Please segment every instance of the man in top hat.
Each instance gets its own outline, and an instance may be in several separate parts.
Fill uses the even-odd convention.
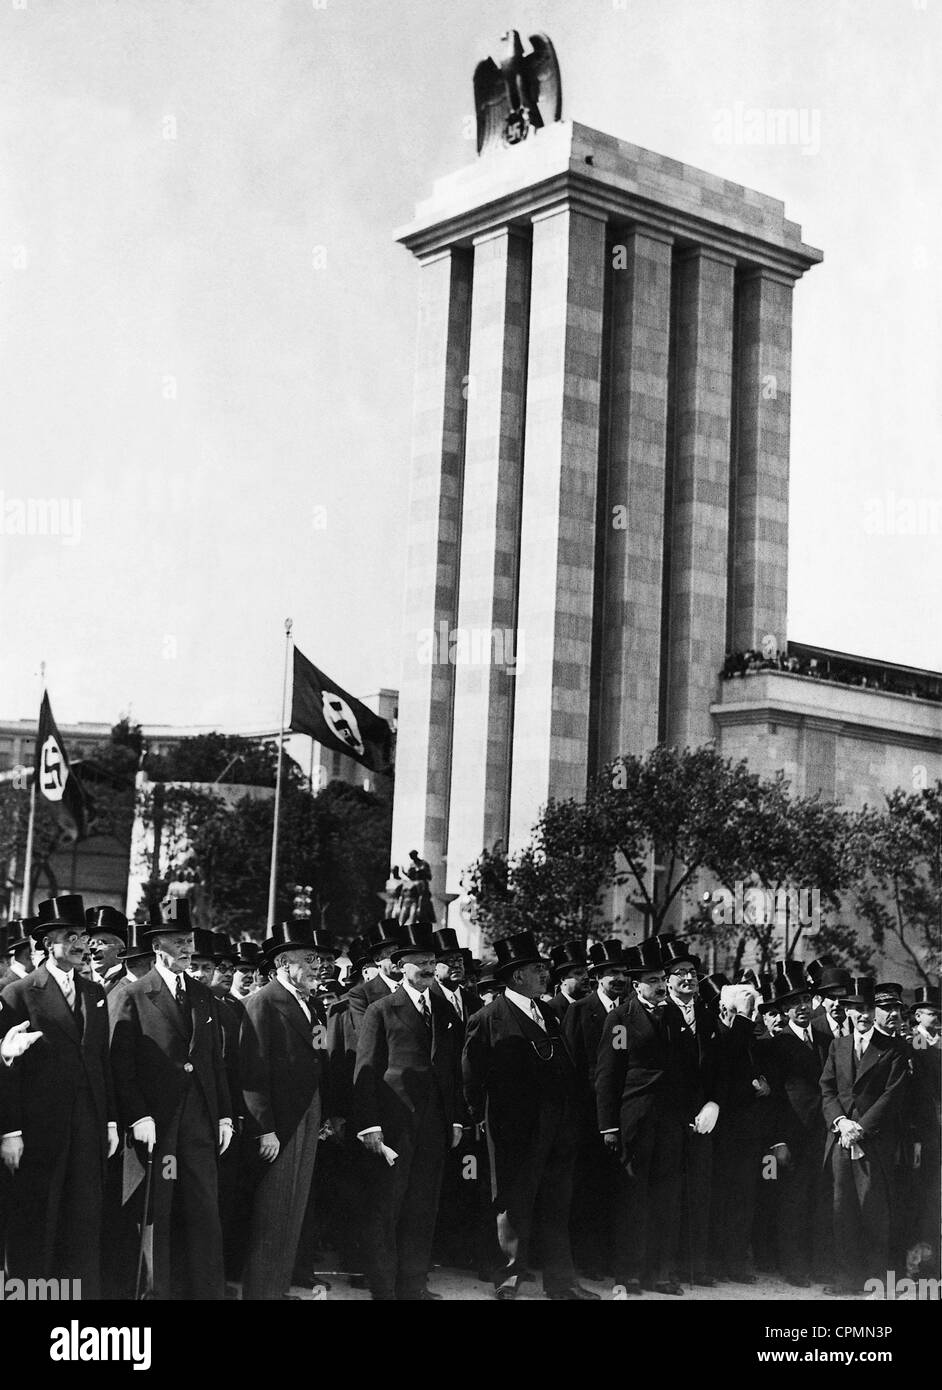
[[[237,950],[226,932],[213,932],[214,942],[214,970],[210,988],[217,998],[227,997],[232,986],[235,969]]]
[[[823,1166],[826,1132],[820,1105],[820,1075],[829,1050],[811,1029],[812,1001],[804,966],[795,960],[779,961],[773,981],[773,998],[787,1023],[772,1039],[765,1054],[773,1102],[776,1129],[770,1150],[775,1162],[776,1225],[780,1268],[785,1281],[794,1287],[809,1288],[813,1274],[825,1278],[830,1260],[829,1183]]]
[[[257,942],[246,940],[238,943],[233,963],[232,980],[228,993],[230,1002],[241,1008],[245,1002],[261,985],[261,969],[264,959],[261,947]]]
[[[827,1052],[835,1038],[846,1036],[850,1029],[846,1016],[844,997],[852,991],[851,975],[846,970],[833,966],[826,966],[812,970],[818,963],[813,961],[807,969],[809,978],[812,982],[812,1001],[813,1007],[811,1023],[812,1032]]]
[[[434,1248],[436,1263],[460,1268],[477,1267],[476,1247],[479,1210],[478,1176],[471,1178],[468,1173],[479,1173],[476,1129],[469,1126],[464,1132],[460,1144],[447,1153],[444,1165]],[[449,927],[433,931],[432,938],[436,955],[435,978],[429,990],[453,1009],[458,1025],[458,1047],[462,1048],[469,1018],[483,1007],[483,1000],[466,984],[467,958],[458,942],[456,932]],[[469,1157],[475,1159],[471,1165],[467,1161]]]
[[[404,928],[391,960],[402,972],[401,984],[366,1008],[359,1023],[353,1104],[353,1126],[370,1159],[367,1249],[371,1293],[375,1300],[415,1301],[436,1298],[427,1287],[442,1171],[446,1152],[460,1143],[465,1115],[459,1085],[460,1027],[452,1008],[431,992],[436,960],[432,933],[420,923]]]
[[[684,1181],[684,1233],[689,1247],[684,1262],[692,1284],[710,1286],[715,1282],[708,1269],[708,1244],[711,1201],[713,1144],[712,1133],[725,1102],[725,1081],[719,1065],[719,1017],[701,1000],[699,988],[700,962],[685,942],[668,937],[662,948],[668,992],[665,1010],[677,1043],[674,1061],[674,1087],[684,1113],[684,1152],[682,1162]]]
[[[771,1117],[769,1102],[771,1088],[763,1072],[756,1044],[760,996],[753,984],[721,984],[718,999],[718,1068],[725,1081],[724,1099],[713,1135],[714,1142],[710,1245],[711,1272],[720,1279],[749,1284],[756,1282],[748,1258],[762,1154]]]
[[[626,1001],[609,1013],[605,1021],[596,1070],[597,1123],[605,1143],[620,1162],[623,1175],[614,1209],[614,1298],[621,1300],[640,1295],[643,1286],[673,1296],[683,1295],[683,1288],[674,1275],[679,1240],[685,1124],[690,1120],[676,1082],[677,1010],[668,1013],[666,980],[660,938],[651,937],[625,951],[625,966],[633,988]]]
[[[369,929],[365,939],[369,950],[371,962],[377,967],[377,972],[371,979],[363,981],[350,990],[348,997],[350,1014],[354,1026],[358,1028],[369,1005],[394,993],[401,983],[402,973],[395,953],[404,938],[400,927],[389,918]]]
[[[123,913],[112,907],[104,905],[86,909],[86,925],[88,936],[88,948],[92,964],[93,978],[101,984],[107,998],[125,974],[125,969],[119,955],[127,945],[128,920]]]
[[[64,895],[41,903],[31,934],[47,951],[45,963],[22,979],[7,985],[0,996],[0,1037],[24,1022],[43,1037],[13,1064],[0,1066],[0,1159],[14,1176],[7,1239],[10,1274],[23,1279],[56,1277],[81,1280],[83,1299],[99,1299],[102,1214],[106,1160],[118,1149],[117,1115],[108,1052],[108,1018],[102,987],[79,976],[86,945],[84,905],[79,895]]]
[[[932,1251],[933,1275],[939,1277],[940,1237],[940,1188],[942,1112],[940,1108],[940,1083],[942,1079],[942,1045],[940,1041],[940,992],[938,984],[916,987],[912,1015],[914,1025],[909,1044],[910,1067],[912,1075],[909,1106],[914,1176],[907,1244],[924,1244]]]
[[[193,949],[193,931],[187,899],[170,898],[151,907],[150,927],[145,934],[155,952],[155,968],[121,991],[112,1034],[112,1063],[121,1115],[137,1144],[153,1158],[154,1299],[167,1300],[173,1296],[173,1274],[179,1275],[189,1299],[222,1300],[225,1294],[222,1235],[218,1199],[218,1157],[231,1143],[234,1122],[213,997],[205,986],[186,975]]]
[[[551,963],[551,983],[556,987],[556,993],[548,1002],[561,1024],[570,1005],[588,995],[592,988],[589,976],[585,946],[582,941],[571,940],[551,949],[549,956]]]
[[[129,921],[127,931],[127,945],[117,954],[123,970],[122,975],[112,987],[107,996],[107,1004],[109,1016],[109,1026],[113,1028],[121,993],[129,984],[147,974],[154,967],[155,957],[149,942],[144,935],[144,927],[136,921]]]
[[[456,932],[448,927],[433,931],[432,937],[436,955],[435,978],[431,990],[452,1007],[460,1024],[460,1039],[463,1046],[465,1030],[469,1017],[483,1007],[483,1002],[467,981],[467,958],[463,949],[459,946]]]
[[[482,967],[482,971],[477,981],[477,990],[484,1006],[490,1003],[498,996],[504,992],[504,983],[497,978],[494,972],[493,963],[489,963]]]
[[[578,1267],[587,1278],[598,1279],[613,1269],[611,1212],[619,1179],[617,1161],[602,1141],[596,1121],[595,1074],[605,1018],[624,1000],[628,985],[623,946],[617,938],[592,944],[586,966],[591,989],[573,1003],[562,1021],[562,1029],[579,1077],[580,1133],[570,1225],[571,1240]]]
[[[874,1276],[886,1279],[889,1262],[890,1219],[893,1208],[893,1168],[901,1130],[901,1108],[910,1076],[906,1047],[897,1036],[901,1017],[900,987],[874,988],[871,982],[858,981],[858,992],[845,1001],[853,1029],[852,1035],[834,1041],[819,1080],[827,1132],[825,1160],[833,1172],[834,1233],[839,1267],[838,1282],[825,1292],[839,1296],[861,1291],[865,1279]]]
[[[316,998],[323,955],[333,964],[335,949],[329,932],[314,929],[309,918],[277,923],[262,948],[274,969],[268,983],[246,1000],[240,1043],[241,1073],[247,1110],[247,1135],[256,1145],[263,1169],[254,1196],[242,1296],[247,1300],[274,1301],[288,1296],[310,1192],[322,1119],[329,1115],[326,1018]]]
[[[577,1285],[568,1231],[574,1168],[579,1135],[577,1080],[574,1065],[554,1012],[540,1000],[549,981],[549,968],[529,931],[495,942],[497,957],[495,972],[505,985],[504,991],[469,1021],[462,1068],[465,1097],[473,1121],[486,1123],[498,1241],[505,1263],[495,1276],[496,1296],[502,1300],[514,1299],[529,1273],[530,1245],[540,1245],[544,1291],[551,1300],[588,1300],[598,1296]]]

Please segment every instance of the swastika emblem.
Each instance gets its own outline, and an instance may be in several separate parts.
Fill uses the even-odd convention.
[[[326,722],[336,737],[347,745],[360,756],[364,753],[364,745],[355,715],[347,702],[335,694],[324,692],[322,696],[323,709]]]
[[[40,788],[44,796],[53,801],[58,801],[62,799],[68,775],[63,753],[54,736],[49,735],[42,746],[40,762]]]

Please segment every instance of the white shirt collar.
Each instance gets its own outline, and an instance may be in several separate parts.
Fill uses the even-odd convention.
[[[598,986],[596,991],[599,999],[607,1013],[611,1012],[616,1006],[615,1001],[610,998],[603,990],[601,986]]]
[[[278,974],[276,977],[281,985],[296,999],[310,1021],[312,1016],[311,1013],[310,1001],[304,998],[292,983]]]
[[[52,975],[58,984],[62,987],[69,984],[74,983],[74,970],[64,971],[55,965],[51,957],[45,961],[47,969]]]
[[[168,969],[159,959],[155,959],[155,966],[156,970],[167,986],[171,994],[175,997],[177,989],[176,982],[178,978],[182,978],[181,975]]]
[[[19,962],[11,958],[10,964],[10,968],[12,972],[21,978],[25,978],[30,972]]]
[[[529,1017],[533,1017],[534,1006],[540,1013],[535,1001],[509,988],[505,988],[505,997]]]
[[[423,999],[427,1010],[431,1015],[431,1009],[428,990],[422,991],[417,991],[403,978],[401,984],[407,994],[410,998],[417,1009],[419,1008],[419,1000]]]
[[[377,977],[384,983],[390,992],[394,992],[402,981],[391,980],[385,973],[380,970]]]
[[[939,1041],[939,1035],[929,1033],[921,1024],[916,1027],[915,1032],[919,1033],[926,1041],[926,1045],[931,1047],[937,1045]]]
[[[867,1032],[862,1034],[855,1029],[853,1035],[855,1051],[859,1052],[867,1048],[871,1041],[875,1030],[872,1026]]]
[[[806,1041],[806,1032],[811,1036],[811,1027],[810,1023],[804,1027],[797,1025],[793,1020],[789,1020],[789,1027],[800,1040]]]

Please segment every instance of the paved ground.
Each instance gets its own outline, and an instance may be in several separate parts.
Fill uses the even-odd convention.
[[[639,1298],[631,1298],[631,1303],[638,1304],[647,1301],[666,1302],[678,1305],[691,1301],[732,1301],[773,1302],[818,1300],[827,1303],[846,1301],[828,1297],[819,1284],[807,1289],[796,1289],[771,1276],[764,1276],[754,1285],[723,1283],[712,1288],[686,1287],[682,1298],[646,1292]],[[429,1278],[429,1288],[450,1301],[470,1301],[493,1300],[493,1287],[480,1281],[468,1272],[436,1267]],[[331,1288],[310,1290],[294,1287],[291,1293],[304,1300],[331,1300],[370,1301],[368,1290],[351,1288],[347,1275],[324,1269],[318,1272]],[[524,1285],[524,1292],[518,1296],[518,1301],[544,1301],[538,1280]],[[583,1281],[587,1287],[598,1293],[606,1300],[611,1299],[611,1286],[604,1283]]]

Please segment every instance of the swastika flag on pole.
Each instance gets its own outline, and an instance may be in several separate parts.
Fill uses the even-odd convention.
[[[86,799],[82,787],[70,769],[64,743],[53,718],[48,694],[44,693],[41,706],[35,752],[35,776],[37,788],[49,804],[54,815],[69,838],[74,841],[83,838],[87,833]]]
[[[295,647],[293,654],[293,684],[290,729],[310,736],[326,747],[344,754],[371,770],[389,773],[391,729],[387,722],[342,689],[314,665]]]

